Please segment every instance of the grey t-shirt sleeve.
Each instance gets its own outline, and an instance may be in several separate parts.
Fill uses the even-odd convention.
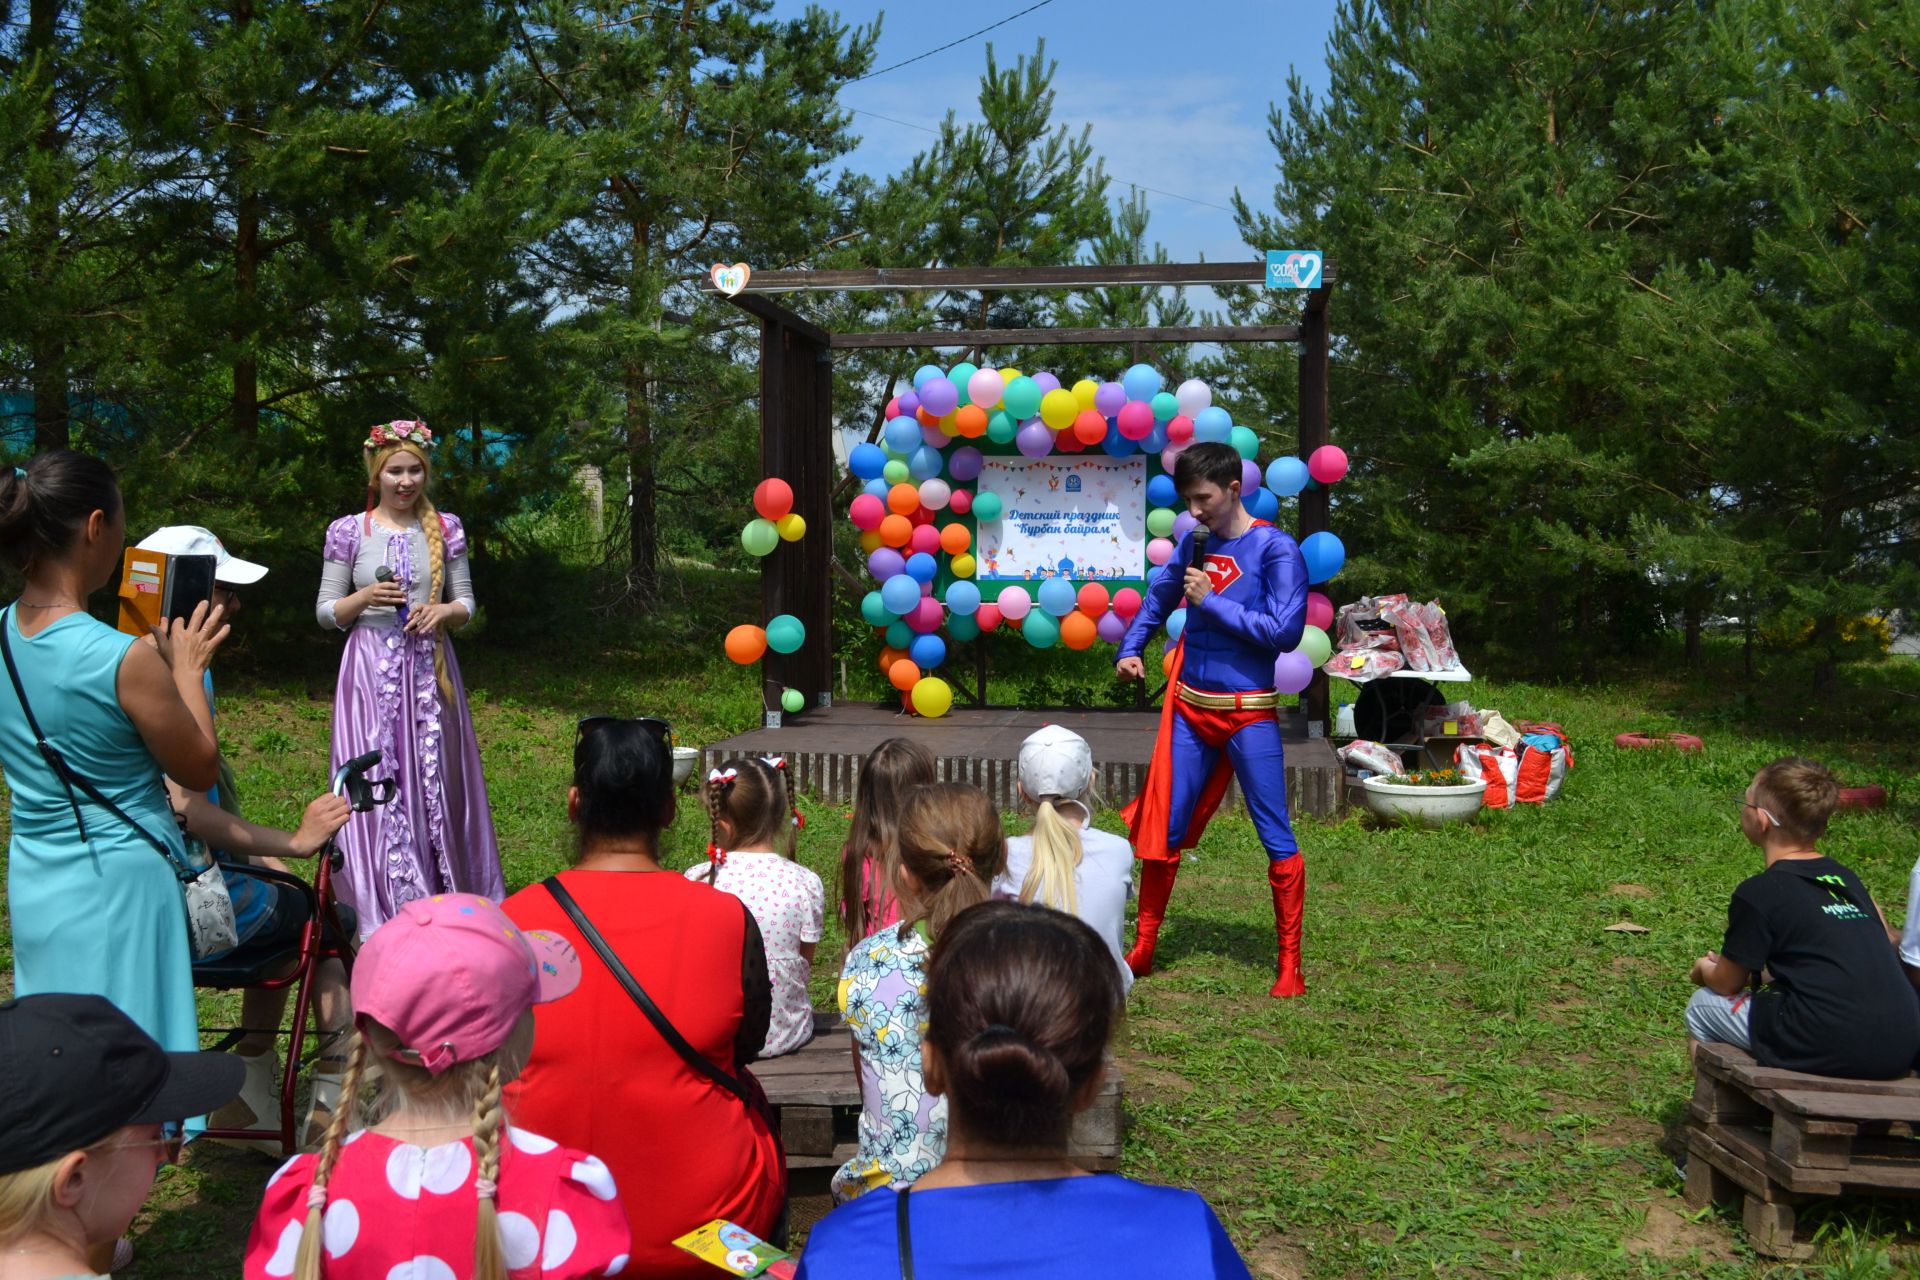
[[[463,554],[458,556],[450,556],[446,562],[446,587],[447,597],[451,602],[462,604],[470,620],[474,614],[475,609],[469,557]]]
[[[335,616],[335,603],[353,591],[351,564],[330,559],[323,562],[323,569],[316,609],[316,617],[319,625],[326,629],[343,630]]]

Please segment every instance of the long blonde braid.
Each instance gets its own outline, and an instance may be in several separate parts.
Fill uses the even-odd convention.
[[[423,490],[420,499],[421,521],[429,552],[430,578],[429,600],[434,603],[442,602],[445,579],[446,546],[444,525],[438,512]],[[446,667],[445,652],[445,631],[442,627],[434,634],[433,659],[437,683],[441,693],[443,708],[450,708],[454,705],[455,695]]]
[[[339,1098],[324,1136],[309,1194],[307,1217],[294,1260],[293,1280],[321,1280],[324,1213],[327,1189],[359,1095],[368,1049],[364,1036],[355,1031]]]
[[[504,1117],[500,1066],[496,1054],[489,1064],[486,1087],[475,1103],[473,1142],[476,1156],[478,1200],[474,1249],[473,1280],[509,1280],[497,1218],[497,1187],[500,1170],[500,1140]]]

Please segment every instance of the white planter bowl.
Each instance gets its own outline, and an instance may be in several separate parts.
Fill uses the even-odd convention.
[[[685,783],[691,776],[700,757],[700,749],[692,747],[673,747],[673,782],[676,787]]]
[[[1486,781],[1478,780],[1451,786],[1419,786],[1397,783],[1383,777],[1371,777],[1359,783],[1362,802],[1379,817],[1395,821],[1410,818],[1427,827],[1438,827],[1450,822],[1464,821],[1473,817],[1481,807]]]

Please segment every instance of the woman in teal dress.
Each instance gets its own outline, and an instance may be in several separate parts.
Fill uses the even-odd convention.
[[[0,618],[21,684],[41,730],[70,766],[142,828],[185,853],[162,782],[163,771],[191,790],[205,790],[216,782],[217,750],[201,682],[210,658],[227,633],[217,610],[205,611],[148,645],[87,615],[85,597],[116,580],[124,544],[124,513],[114,475],[104,461],[59,450],[39,455],[25,468],[0,468],[0,557],[26,576],[24,590]],[[40,752],[11,680],[0,684],[0,760],[11,795],[11,831],[6,889],[17,996],[55,992],[97,994],[110,1000],[170,1052],[199,1048],[183,895],[172,866],[141,834],[75,789],[73,798]],[[85,820],[85,839],[76,820],[75,800]]]

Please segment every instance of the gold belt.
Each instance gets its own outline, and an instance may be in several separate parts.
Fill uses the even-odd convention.
[[[1273,709],[1279,706],[1279,694],[1274,691],[1213,693],[1196,690],[1182,683],[1177,688],[1177,695],[1181,701],[1200,708],[1233,710],[1252,709]]]

